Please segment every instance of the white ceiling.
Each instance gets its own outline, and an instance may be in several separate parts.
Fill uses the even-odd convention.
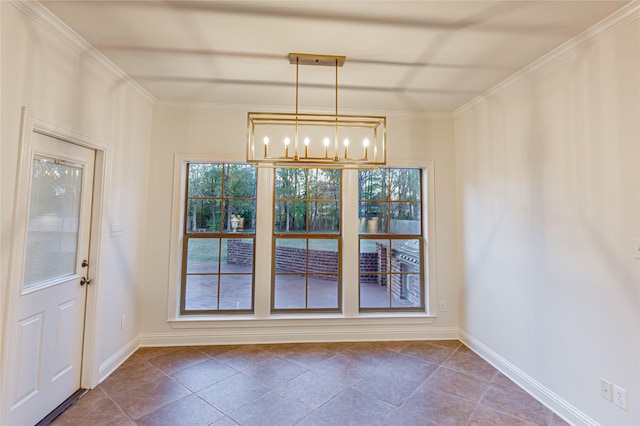
[[[339,71],[339,104],[341,110],[443,112],[453,111],[625,5],[628,1],[454,1],[125,1],[44,1],[44,5],[159,100],[259,106],[295,106],[295,66],[288,64],[289,52],[347,56],[346,64]],[[335,72],[329,67],[300,66],[300,109],[334,108]]]

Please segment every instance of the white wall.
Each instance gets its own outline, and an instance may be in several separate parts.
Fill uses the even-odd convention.
[[[18,9],[14,4],[2,1],[0,5],[2,12],[1,35],[2,42],[1,55],[2,112],[1,123],[1,186],[0,224],[2,235],[0,242],[1,304],[4,308],[8,286],[20,284],[8,282],[8,264],[18,157],[21,108],[25,106],[52,122],[105,144],[110,152],[110,168],[107,172],[106,195],[104,200],[105,216],[102,233],[100,273],[96,281],[101,293],[98,309],[100,364],[105,362],[131,341],[135,342],[139,333],[139,301],[138,284],[140,279],[146,220],[146,195],[152,109],[152,99],[135,90],[121,78],[81,54],[75,49]],[[112,222],[124,226],[124,236],[109,239],[109,226]],[[127,315],[127,327],[120,331],[120,317]]]
[[[460,216],[459,225],[462,262],[460,321],[463,338],[510,370],[521,383],[540,395],[549,390],[546,402],[558,403],[553,408],[577,423],[594,421],[606,425],[640,425],[640,260],[633,259],[631,241],[640,236],[640,24],[636,19],[566,58],[539,69],[458,114],[455,120],[457,185]],[[600,378],[606,378],[627,390],[630,407],[628,413],[600,397]]]
[[[171,336],[174,340],[154,340],[155,345],[170,342],[194,342],[194,340],[175,340],[189,330],[172,329],[167,320],[168,289],[170,285],[169,267],[170,259],[170,236],[174,153],[212,155],[220,161],[245,161],[246,123],[248,110],[236,107],[226,109],[214,106],[192,105],[157,104],[154,109],[152,139],[150,181],[155,183],[149,187],[148,244],[143,299],[142,339],[160,336]],[[455,207],[453,123],[450,118],[431,118],[397,115],[388,117],[388,162],[430,160],[435,162],[437,252],[436,256],[438,291],[438,298],[449,302],[448,311],[439,314],[432,324],[434,328],[449,328],[455,335],[457,326],[457,300],[454,251],[455,219],[451,213]],[[207,330],[199,335],[208,343]],[[258,280],[269,280],[269,277],[257,277]]]

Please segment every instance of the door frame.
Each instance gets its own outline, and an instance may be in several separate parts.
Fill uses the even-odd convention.
[[[57,123],[23,106],[19,142],[19,154],[15,190],[11,234],[11,250],[9,262],[9,277],[6,292],[2,332],[2,351],[0,360],[2,376],[0,384],[1,395],[0,406],[0,424],[8,424],[11,399],[10,390],[14,386],[13,377],[9,374],[15,348],[10,346],[16,340],[18,305],[22,286],[15,284],[23,281],[24,255],[27,232],[31,158],[33,154],[32,141],[32,133],[39,133],[94,150],[96,154],[95,161],[89,249],[89,277],[93,279],[93,284],[87,287],[81,370],[81,387],[91,389],[99,383],[99,341],[96,336],[100,325],[99,301],[102,299],[100,278],[101,260],[100,252],[103,226],[106,222],[104,204],[104,198],[107,191],[111,159],[110,147],[100,140],[75,132],[68,127]]]

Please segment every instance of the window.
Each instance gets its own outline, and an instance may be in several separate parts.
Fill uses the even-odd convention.
[[[360,311],[401,310],[415,311],[424,309],[424,287],[422,212],[421,196],[422,192],[422,170],[410,168],[382,168],[375,170],[359,171],[359,224],[360,272],[359,277]]]
[[[274,225],[273,248],[274,256],[272,294],[272,312],[310,311],[341,311],[341,252],[340,229],[341,207],[341,171],[333,169],[281,168],[275,170],[275,183],[273,215]]]
[[[182,261],[181,314],[226,313],[240,312],[245,313],[253,311],[254,278],[254,250],[256,215],[256,170],[249,165],[218,163],[187,163],[187,184],[185,205]]]
[[[432,275],[433,256],[428,223],[433,213],[433,169],[430,162],[367,170],[320,168],[253,168],[247,164],[215,162],[204,156],[195,158],[177,155],[175,164],[173,217],[180,217],[172,227],[172,254],[169,311],[169,318],[184,327],[212,316],[217,320],[244,317],[279,325],[279,319],[287,315],[298,317],[302,314],[340,316],[348,323],[380,313],[383,318],[397,317],[423,324],[432,316],[428,307],[433,299],[436,277]],[[232,320],[228,327],[237,327]]]

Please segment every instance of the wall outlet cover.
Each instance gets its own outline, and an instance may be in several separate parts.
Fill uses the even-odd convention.
[[[616,385],[613,387],[614,397],[614,403],[618,406],[623,409],[628,410],[627,395],[626,390]]]

